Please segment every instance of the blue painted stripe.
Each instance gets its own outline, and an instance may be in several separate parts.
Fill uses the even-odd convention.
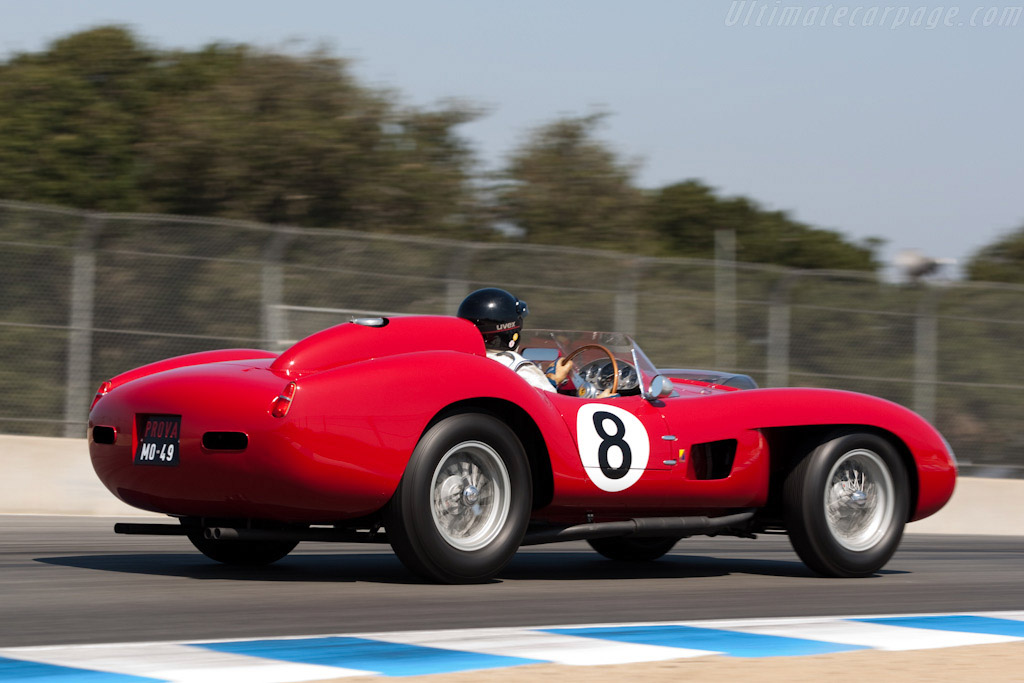
[[[163,679],[157,679],[82,669],[0,657],[0,681],[23,681],[31,683],[68,683],[72,681],[76,683],[162,683]]]
[[[1019,637],[1024,638],[1024,621],[967,615],[943,615],[945,616],[891,617],[853,619],[853,621],[926,629]]]
[[[759,657],[822,654],[867,649],[861,646],[760,634],[755,634],[679,625],[652,625],[654,626],[551,629],[546,631],[552,633],[641,644],[714,651],[737,657]]]
[[[323,637],[280,640],[261,640],[198,644],[192,645],[215,651],[297,663],[339,667],[376,672],[389,676],[406,676],[508,667],[542,662],[538,660],[392,643],[353,637]]]

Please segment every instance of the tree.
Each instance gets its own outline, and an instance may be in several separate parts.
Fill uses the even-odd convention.
[[[344,61],[320,54],[297,57],[255,51],[248,48],[207,51],[200,60],[185,54],[186,63],[175,67],[181,72],[214,73],[214,77],[171,98],[152,116],[142,154],[146,162],[145,187],[161,211],[323,227],[338,226],[396,232],[451,232],[450,216],[457,214],[468,190],[470,152],[452,129],[474,117],[470,110],[454,106],[439,111],[399,110],[387,95],[360,86],[348,75]]]
[[[647,193],[633,184],[634,169],[596,135],[606,115],[559,118],[534,130],[509,157],[506,167],[486,186],[475,173],[473,151],[457,130],[479,112],[455,101],[435,108],[403,107],[393,93],[366,87],[353,78],[347,62],[324,53],[282,54],[245,45],[213,44],[194,51],[165,51],[145,45],[124,27],[106,26],[64,37],[40,53],[18,55],[0,66],[0,197],[100,210],[154,212],[254,220],[263,222],[479,239],[512,235],[534,243],[595,247],[642,254],[712,257],[715,230],[726,228],[736,231],[739,259],[805,268],[874,269],[876,243],[852,244],[840,234],[799,223],[782,212],[769,212],[747,198],[721,198],[699,181],[685,181]],[[489,228],[494,224],[510,226],[500,234]]]
[[[816,228],[793,220],[783,211],[764,211],[755,201],[743,197],[719,198],[712,189],[695,179],[662,187],[654,193],[645,218],[652,231],[664,241],[665,247],[672,254],[700,258],[714,258],[714,235],[716,230],[727,229],[735,231],[737,246],[737,260],[749,262],[772,263],[789,267],[861,270],[875,270],[877,266],[874,252],[881,242],[871,239],[860,245],[849,242],[838,232]]]
[[[124,27],[102,27],[61,39],[40,54],[20,55],[0,67],[0,182],[0,197],[114,211],[146,211],[235,218],[310,226],[468,236],[472,221],[471,150],[454,129],[477,116],[473,109],[453,102],[435,110],[400,107],[393,94],[365,87],[352,78],[346,62],[319,52],[302,55],[277,54],[242,45],[213,44],[196,51],[160,51],[143,45]]]
[[[1016,230],[1004,236],[993,243],[982,248],[970,258],[965,268],[966,277],[970,280],[1024,284],[1024,225]]]
[[[632,185],[632,168],[619,160],[615,153],[595,137],[595,130],[605,117],[598,114],[584,117],[558,119],[535,130],[522,146],[512,153],[497,190],[498,216],[522,231],[526,241],[539,243],[610,248],[629,251],[650,250],[650,239],[637,227],[644,200],[642,193]]]
[[[137,210],[142,203],[138,185],[138,160],[133,147],[142,139],[145,116],[151,101],[149,84],[157,56],[121,27],[102,27],[57,40],[45,53],[18,55],[6,64],[0,64],[0,169],[0,197],[105,210]]]

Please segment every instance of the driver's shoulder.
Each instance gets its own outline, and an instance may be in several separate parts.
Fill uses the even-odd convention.
[[[504,365],[511,367],[517,364],[522,358],[520,355],[512,351],[502,350],[488,350],[486,354],[488,358],[501,363]]]

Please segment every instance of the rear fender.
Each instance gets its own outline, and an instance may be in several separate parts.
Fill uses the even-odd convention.
[[[554,480],[550,456],[544,436],[532,416],[517,404],[503,399],[487,398],[472,398],[447,406],[431,420],[426,429],[446,418],[459,414],[476,413],[489,415],[504,422],[517,435],[525,450],[530,464],[532,484],[533,510],[540,509],[550,504],[554,495]]]
[[[169,358],[139,367],[116,376],[109,381],[107,391],[137,379],[174,369],[185,367],[215,363],[277,358],[277,354],[268,351],[255,349],[221,349],[190,354]]]
[[[483,356],[450,351],[436,351],[385,357],[365,361],[300,378],[287,420],[304,434],[302,441],[316,451],[317,457],[342,458],[368,472],[371,468],[359,465],[373,459],[373,485],[389,498],[397,487],[413,450],[429,426],[448,415],[473,409],[495,415],[517,431],[539,466],[551,469],[538,458],[548,459],[549,449],[575,452],[571,435],[544,392],[534,388],[507,367]],[[428,368],[431,381],[422,381]]]

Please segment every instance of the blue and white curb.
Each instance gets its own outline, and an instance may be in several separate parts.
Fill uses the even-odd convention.
[[[797,656],[864,650],[912,650],[1024,641],[1024,611],[959,614],[817,618],[784,618],[526,628],[498,628],[327,635],[257,639],[0,648],[0,680],[39,683],[120,683],[166,681],[196,683],[242,680],[252,683],[283,683],[369,675],[404,676],[491,669],[542,663],[582,666],[651,662],[716,655],[743,657]]]

